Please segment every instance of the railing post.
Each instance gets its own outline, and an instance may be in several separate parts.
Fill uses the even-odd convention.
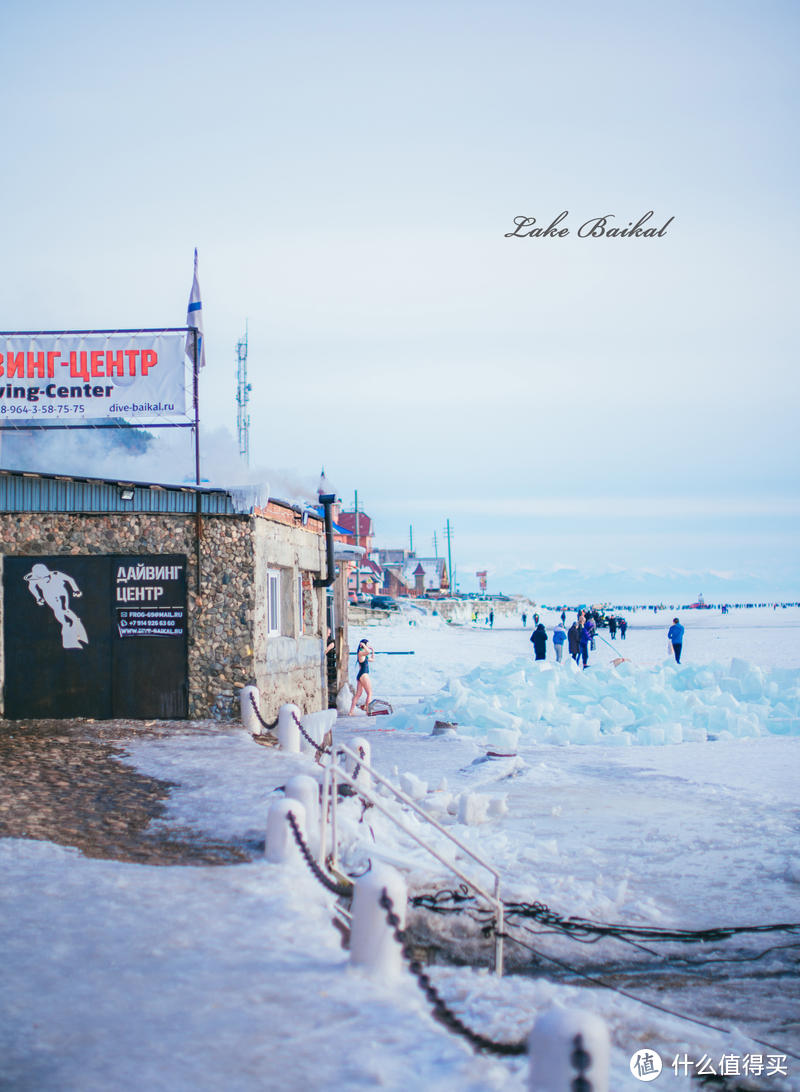
[[[345,767],[346,771],[358,785],[368,789],[371,785],[371,778],[365,766],[369,767],[371,763],[371,746],[368,740],[362,737],[356,737],[351,742],[350,749],[359,756],[359,762],[350,755],[345,755]]]
[[[324,768],[320,813],[319,846],[318,862],[321,866],[325,865],[327,850],[327,837],[328,811],[330,804],[331,764]]]
[[[294,816],[301,834],[306,837],[306,820],[305,809],[301,801],[283,798],[273,802],[268,812],[265,851],[266,859],[274,863],[302,862],[302,855],[298,847],[288,820],[288,813],[291,812]]]
[[[338,790],[336,760],[336,756],[334,754],[330,768],[332,775],[331,814],[331,864],[334,869],[338,868],[338,846],[337,823]]]
[[[302,726],[307,735],[314,741],[314,746],[301,735],[300,748],[302,752],[316,756],[320,746],[324,746],[326,734],[330,732],[334,725],[337,717],[336,710],[326,710],[305,714],[301,719]]]
[[[247,685],[240,690],[240,714],[243,727],[252,735],[262,735],[262,729],[256,711],[259,707],[260,697],[258,688],[254,685]]]
[[[386,911],[381,905],[381,899],[385,888],[393,904],[394,910],[400,920],[398,928],[402,930],[405,925],[407,895],[406,884],[400,873],[386,864],[373,862],[372,869],[356,880],[353,902],[350,947],[350,963],[364,967],[370,972],[383,977],[395,977],[403,970],[402,951],[394,936],[394,928],[388,924]]]
[[[529,1061],[528,1092],[608,1092],[610,1044],[607,1024],[597,1015],[588,1011],[553,1008],[543,1013],[536,1021],[529,1037],[528,1046]]]
[[[301,736],[295,718],[300,719],[301,711],[295,704],[287,703],[280,706],[278,718],[278,738],[280,749],[289,753],[300,753],[300,746]]]
[[[285,797],[293,801],[298,801],[304,806],[308,834],[307,841],[312,852],[318,844],[319,818],[319,783],[312,777],[299,773],[288,780],[285,787]]]
[[[495,965],[494,969],[497,976],[502,977],[503,973],[504,955],[504,907],[502,901],[498,896],[497,907],[497,929],[495,941]]]

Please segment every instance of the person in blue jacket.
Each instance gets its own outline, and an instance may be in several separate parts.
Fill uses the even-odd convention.
[[[564,644],[567,638],[566,630],[563,622],[559,622],[556,626],[554,630],[552,639],[555,652],[556,660],[560,662],[562,660]]]
[[[679,619],[675,616],[673,623],[668,632],[668,640],[671,642],[676,662],[680,664],[684,632],[684,626],[679,623]]]

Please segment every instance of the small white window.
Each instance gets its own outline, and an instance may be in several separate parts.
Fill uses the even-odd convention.
[[[276,570],[268,570],[267,575],[267,636],[274,636],[279,635],[281,631],[280,626],[280,573]]]

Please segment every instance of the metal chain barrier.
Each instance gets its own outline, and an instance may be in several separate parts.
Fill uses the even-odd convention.
[[[357,781],[361,768],[361,764],[359,761],[356,765],[351,776],[352,776],[353,781]],[[359,756],[362,761],[366,760],[366,754],[365,750],[363,746],[358,746],[358,752]]]
[[[293,813],[289,811],[287,816],[296,844],[314,876],[332,893],[341,897],[348,897],[352,895],[352,885],[340,884],[330,879],[320,868],[303,837]]]
[[[277,724],[277,721],[270,725],[264,720],[260,712],[252,691],[250,691],[248,695],[254,712],[261,727],[268,731],[273,732]]]
[[[527,1041],[507,1043],[498,1043],[472,1030],[447,1006],[421,965],[418,960],[414,959],[405,941],[405,934],[399,929],[400,919],[394,910],[393,901],[384,887],[379,903],[386,913],[387,922],[393,931],[394,938],[400,946],[404,958],[433,1009],[434,1017],[450,1029],[468,1040],[475,1049],[505,1056],[526,1054],[527,1050]]]
[[[315,760],[318,762],[321,755],[324,754],[331,755],[333,750],[322,743],[318,743],[310,737],[303,727],[296,714],[292,710],[292,717],[301,735],[316,751]]]
[[[722,926],[698,930],[661,928],[653,926],[639,926],[605,923],[574,916],[566,918],[552,910],[542,901],[522,902],[504,901],[505,919],[509,924],[514,919],[530,919],[552,931],[559,931],[577,940],[588,941],[609,937],[629,942],[644,941],[651,943],[706,943],[726,940],[736,936],[765,934],[773,932],[800,933],[800,922],[786,922],[753,926]],[[446,889],[416,896],[411,901],[413,906],[440,914],[450,914],[468,911],[479,924],[484,924],[490,920],[485,913],[477,908],[475,897],[462,886],[456,889]]]

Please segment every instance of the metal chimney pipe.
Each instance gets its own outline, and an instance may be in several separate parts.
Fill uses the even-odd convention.
[[[331,508],[336,499],[335,494],[323,494],[318,498],[324,507],[324,513],[326,544],[327,578],[323,579],[316,578],[313,583],[315,587],[329,587],[335,579],[334,546],[332,524]]]

